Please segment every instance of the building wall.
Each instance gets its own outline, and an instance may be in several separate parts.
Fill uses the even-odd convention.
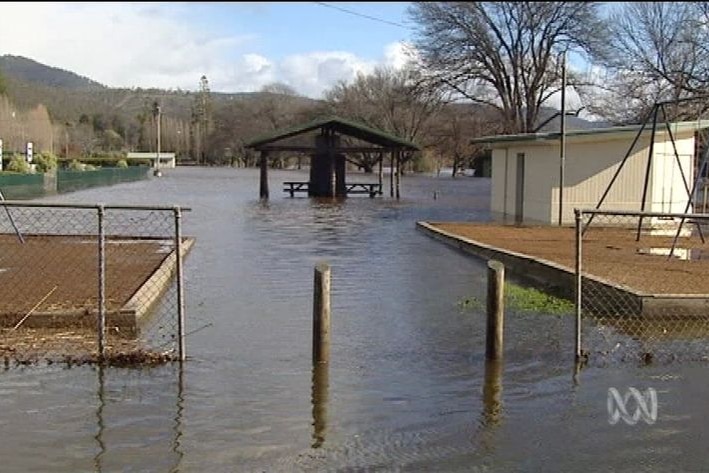
[[[507,201],[511,193],[506,188],[506,183],[509,178],[506,172],[509,163],[508,159],[508,148],[503,149],[492,149],[491,178],[492,183],[491,188],[491,211],[495,214],[503,215],[507,214]]]
[[[157,152],[128,152],[125,160],[139,159],[138,160],[148,159],[152,160],[152,165],[155,166],[155,162],[157,159]],[[174,152],[160,152],[160,168],[176,168],[176,160]]]
[[[493,149],[493,162],[491,208],[492,212],[507,219],[514,219],[516,191],[516,157],[518,153],[525,153],[524,223],[558,224],[559,200],[559,141],[545,141],[532,143],[511,143],[508,147]],[[565,187],[563,203],[563,223],[569,224],[574,222],[574,208],[591,209],[595,208],[628,150],[634,135],[627,135],[620,138],[600,140],[586,137],[584,141],[566,142]],[[671,212],[683,212],[687,202],[687,193],[675,159],[671,142],[665,136],[657,134],[645,207],[646,211]],[[640,210],[648,156],[649,134],[639,140],[605,199],[602,208],[609,210]],[[675,137],[684,173],[690,187],[693,181],[693,168],[692,163],[694,140],[691,133]],[[505,181],[505,155],[508,163]]]
[[[685,180],[690,191],[693,185],[695,175],[693,162],[694,152],[694,138],[690,136],[681,136],[676,141],[676,147],[680,160],[682,173],[677,163],[672,144],[669,139],[655,145],[653,166],[651,170],[653,178],[652,194],[649,193],[647,209],[655,212],[684,213],[686,208],[688,198]],[[684,173],[684,180],[681,174]],[[694,210],[690,207],[690,211]]]

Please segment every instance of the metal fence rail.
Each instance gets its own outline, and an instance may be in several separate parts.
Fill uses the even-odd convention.
[[[182,237],[181,230],[182,207],[74,205],[4,201],[0,213],[0,355],[7,364],[14,362],[26,363],[40,361],[146,361],[185,360],[182,259],[194,240]]]
[[[709,360],[709,249],[709,215],[642,212],[598,211],[576,210],[576,356],[582,359],[604,362],[626,361],[649,362],[684,360]]]

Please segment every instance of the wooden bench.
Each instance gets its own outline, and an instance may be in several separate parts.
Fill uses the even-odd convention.
[[[286,186],[283,190],[290,193],[290,197],[294,197],[296,192],[308,192],[308,188],[309,182],[302,182],[288,181],[283,183],[284,186]]]
[[[346,194],[368,194],[370,198],[374,198],[381,190],[380,184],[376,183],[350,183],[346,185]]]
[[[376,195],[381,193],[381,187],[379,183],[347,183],[345,187],[346,194],[367,194],[370,198],[374,198]],[[287,181],[283,183],[284,187],[283,191],[289,193],[290,197],[294,197],[296,192],[309,192],[309,182],[295,181]]]

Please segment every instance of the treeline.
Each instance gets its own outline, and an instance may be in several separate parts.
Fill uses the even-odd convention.
[[[161,150],[175,152],[180,161],[208,165],[255,166],[256,156],[244,148],[245,143],[260,135],[327,115],[336,115],[361,122],[437,150],[410,158],[415,168],[432,170],[452,162],[441,157],[449,153],[457,168],[470,154],[465,142],[477,133],[494,131],[489,118],[487,125],[475,107],[447,105],[438,94],[429,92],[408,83],[416,78],[415,70],[378,69],[371,75],[360,75],[351,83],[339,83],[326,93],[326,100],[314,100],[300,96],[289,86],[278,83],[270,84],[256,94],[211,94],[206,77],[201,78],[198,92],[114,89],[92,90],[84,92],[28,83],[12,78],[6,81],[6,92],[0,99],[0,132],[6,153],[23,153],[26,141],[33,141],[36,152],[46,151],[65,159],[94,157],[134,151],[155,151],[157,146],[157,121],[160,120]],[[369,172],[377,157],[361,154],[350,158],[353,164]],[[299,157],[294,155],[275,160],[274,166],[285,166]]]

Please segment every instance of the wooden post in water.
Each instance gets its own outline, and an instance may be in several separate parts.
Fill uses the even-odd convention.
[[[494,427],[500,423],[502,416],[502,382],[503,364],[501,360],[487,360],[485,364],[483,394],[483,424],[487,427]]]
[[[259,195],[261,199],[268,199],[269,197],[268,179],[267,175],[268,169],[268,165],[267,161],[268,153],[267,151],[261,151],[260,160],[260,186]]]
[[[326,263],[320,263],[315,268],[314,277],[313,318],[313,363],[325,363],[329,361],[330,349],[330,318],[331,312],[330,301],[331,271],[330,266]]]
[[[313,425],[312,443],[311,448],[318,448],[322,446],[325,440],[327,425],[327,413],[329,382],[329,363],[321,363],[313,365],[312,372],[312,387],[311,394]]]
[[[490,260],[488,264],[487,312],[486,354],[486,360],[501,360],[504,351],[503,342],[504,314],[504,265],[498,261]]]

